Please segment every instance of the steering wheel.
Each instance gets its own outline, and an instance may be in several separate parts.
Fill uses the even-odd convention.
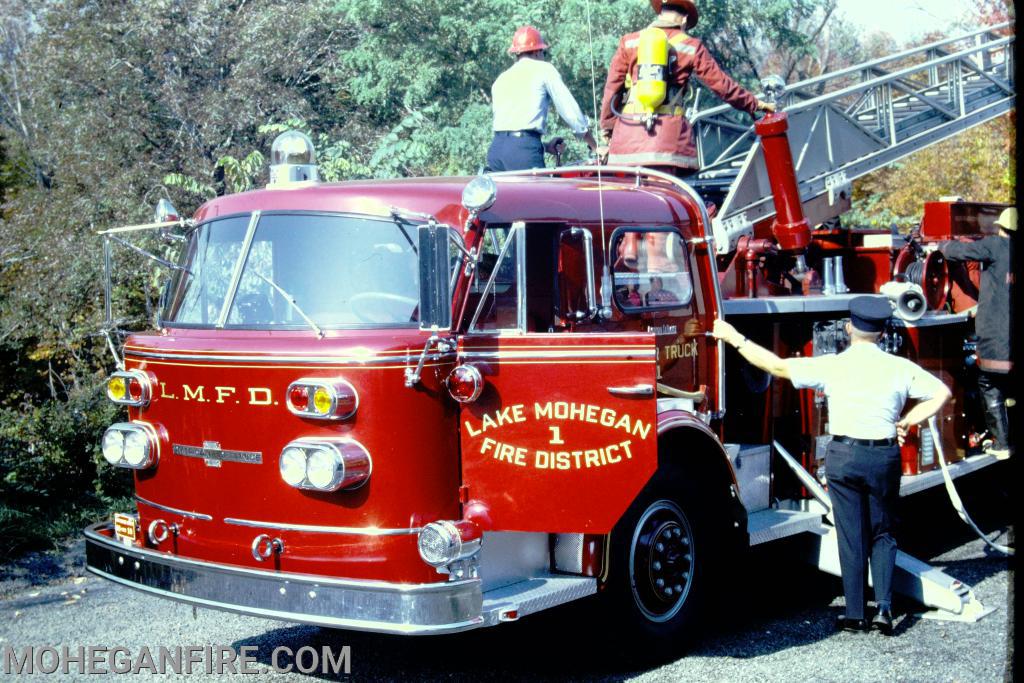
[[[409,321],[414,314],[419,303],[417,299],[396,294],[381,292],[363,292],[352,297],[349,301],[353,314],[363,322],[374,323],[390,323]]]

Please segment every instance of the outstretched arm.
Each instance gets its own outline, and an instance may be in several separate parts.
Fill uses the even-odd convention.
[[[947,260],[959,262],[964,261],[977,261],[983,263],[991,263],[994,259],[993,255],[990,250],[988,241],[983,239],[974,241],[963,241],[955,240],[942,242],[938,245],[940,251]]]
[[[717,62],[702,43],[698,43],[694,59],[694,72],[698,79],[724,101],[735,108],[753,115],[757,111],[761,110],[771,112],[775,112],[775,104],[759,101],[754,95],[741,86],[721,69]]]
[[[790,379],[789,369],[784,360],[771,351],[759,345],[742,335],[735,327],[721,319],[715,319],[712,334],[716,339],[720,339],[736,348],[743,358],[760,369],[782,379]]]

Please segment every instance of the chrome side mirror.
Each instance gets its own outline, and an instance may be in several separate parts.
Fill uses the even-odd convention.
[[[179,213],[172,203],[166,198],[161,198],[158,202],[155,208],[153,220],[154,223],[162,223],[180,220]]]
[[[420,297],[419,312],[420,330],[446,331],[452,328],[451,262],[449,252],[449,227],[431,222],[418,228],[419,280]]]

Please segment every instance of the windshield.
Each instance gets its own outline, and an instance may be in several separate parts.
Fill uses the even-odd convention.
[[[321,327],[376,325],[415,325],[418,321],[418,258],[414,247],[415,227],[397,225],[390,220],[322,214],[263,213],[260,217],[238,279],[237,289],[224,323],[226,327],[253,328],[282,327],[310,327],[302,313]],[[251,218],[249,214],[210,221],[197,227],[190,236],[183,265],[190,273],[176,273],[164,313],[164,323],[192,326],[216,326],[220,320],[244,249]]]

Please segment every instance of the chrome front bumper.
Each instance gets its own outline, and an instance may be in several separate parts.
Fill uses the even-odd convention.
[[[196,605],[264,617],[347,629],[405,634],[433,634],[462,631],[484,625],[481,585],[478,579],[427,584],[405,584],[337,579],[308,575],[254,570],[241,567],[197,561],[123,544],[113,538],[112,524],[100,523],[85,529],[87,569],[96,575],[142,591]]]

